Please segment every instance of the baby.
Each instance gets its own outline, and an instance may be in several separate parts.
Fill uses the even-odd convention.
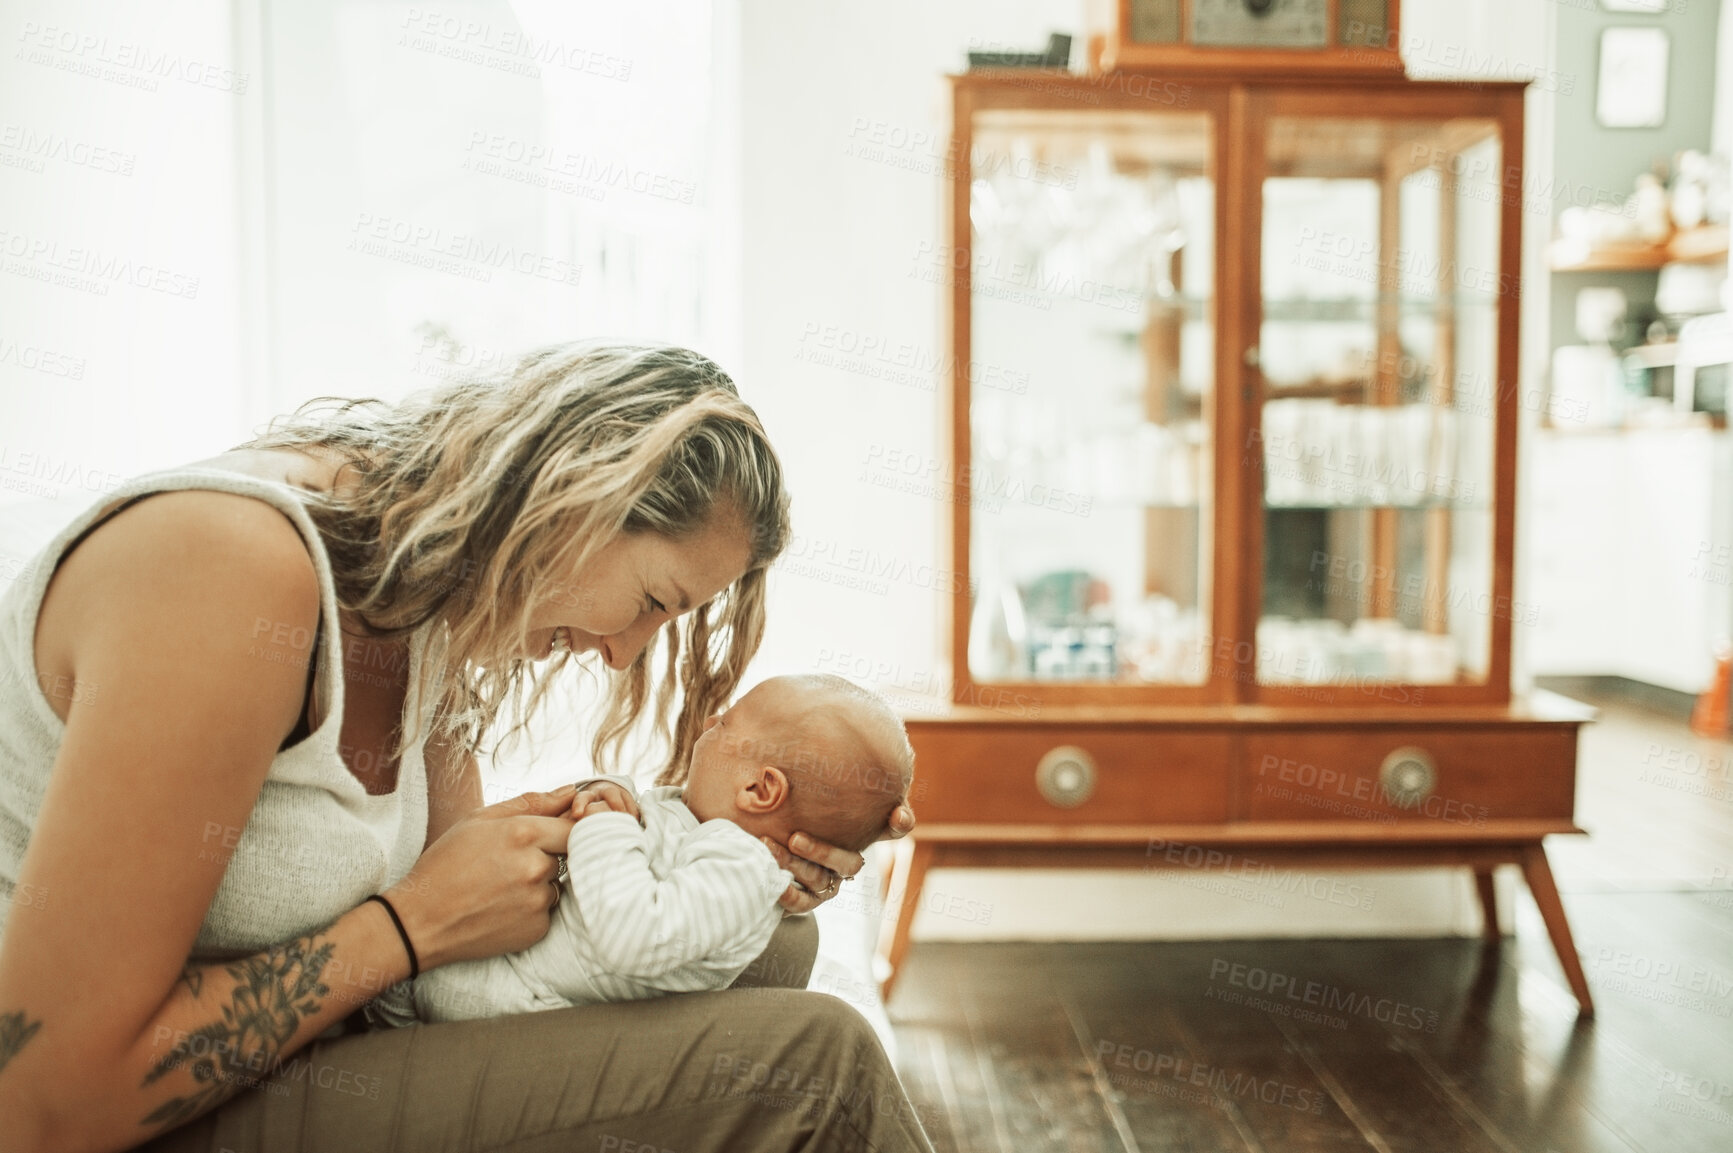
[[[568,876],[546,937],[521,952],[442,966],[414,980],[412,1001],[402,984],[374,1003],[374,1014],[392,1024],[454,1020],[726,988],[762,953],[783,916],[777,900],[793,879],[759,838],[785,844],[796,829],[848,850],[861,851],[885,831],[891,811],[908,795],[914,757],[900,719],[877,695],[835,676],[777,676],[758,685],[724,714],[710,718],[694,747],[686,786],[650,788],[638,798],[644,822],[593,803],[580,812],[568,839]]]

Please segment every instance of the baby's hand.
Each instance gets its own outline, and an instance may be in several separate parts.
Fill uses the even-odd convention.
[[[642,824],[642,816],[638,804],[628,791],[616,783],[608,781],[593,781],[584,785],[574,794],[568,814],[575,821],[598,812],[617,811],[626,813]]]

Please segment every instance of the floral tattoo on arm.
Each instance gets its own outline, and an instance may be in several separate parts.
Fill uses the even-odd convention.
[[[317,1013],[331,989],[320,979],[334,952],[334,943],[320,943],[324,930],[223,966],[234,982],[220,1018],[192,1032],[178,1035],[169,1053],[155,1061],[140,1087],[149,1086],[173,1071],[187,1068],[197,1086],[191,1093],[169,1099],[141,1120],[141,1124],[174,1127],[199,1115],[240,1090],[258,1085],[273,1073],[278,1058],[304,1019]]]
[[[39,1030],[42,1024],[42,1020],[29,1021],[23,1011],[0,1014],[0,1073]]]

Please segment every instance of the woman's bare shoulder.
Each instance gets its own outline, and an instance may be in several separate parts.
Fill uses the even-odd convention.
[[[242,473],[303,488],[327,490],[342,459],[335,451],[315,446],[301,448],[235,449],[194,463],[189,467],[207,467]]]
[[[263,588],[294,588],[317,585],[316,570],[299,529],[284,511],[256,497],[214,489],[183,489],[158,492],[109,516],[69,554],[65,555],[50,587],[69,576],[71,584],[116,585],[133,582],[165,568],[203,583],[264,582]],[[193,566],[202,561],[211,563],[208,573],[199,574]]]
[[[38,614],[35,649],[38,676],[74,679],[145,649],[169,662],[225,660],[219,654],[260,635],[306,637],[317,624],[320,596],[317,570],[297,527],[282,511],[257,498],[217,490],[189,489],[161,492],[116,512],[65,557],[51,578]],[[289,684],[291,705],[299,699],[299,681]],[[253,666],[241,664],[242,676]]]

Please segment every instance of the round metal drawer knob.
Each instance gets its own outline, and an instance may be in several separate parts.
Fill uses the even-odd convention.
[[[1062,808],[1074,808],[1086,802],[1094,793],[1096,778],[1096,767],[1092,757],[1084,749],[1074,746],[1059,746],[1048,751],[1041,759],[1036,769],[1036,781],[1038,790],[1049,803]]]
[[[1426,750],[1413,746],[1404,746],[1392,750],[1383,760],[1379,773],[1381,788],[1389,802],[1401,808],[1409,808],[1419,804],[1432,795],[1437,783],[1437,769],[1435,761]]]

